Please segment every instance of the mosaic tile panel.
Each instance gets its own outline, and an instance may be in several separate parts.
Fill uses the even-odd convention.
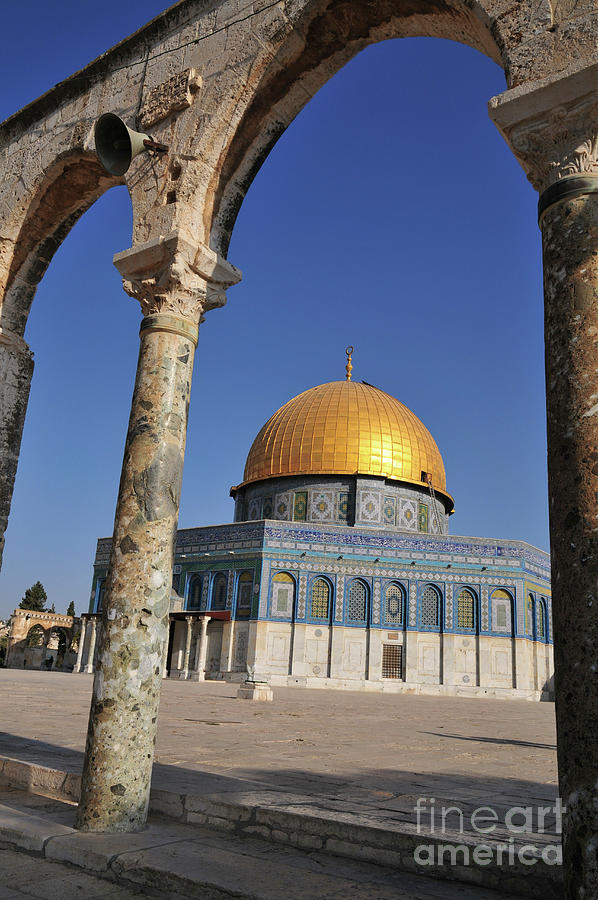
[[[374,578],[373,584],[372,601],[372,624],[380,624],[381,618],[381,578]]]
[[[200,605],[200,610],[207,610],[208,606],[208,602],[209,582],[210,581],[209,577],[203,577],[202,590]]]
[[[397,515],[397,526],[406,530],[417,531],[418,522],[417,511],[417,503],[413,500],[400,500]]]
[[[453,598],[454,588],[452,584],[447,584],[445,592],[445,627],[449,629],[453,629],[453,618],[454,614],[453,609]]]
[[[274,518],[278,520],[291,520],[291,496],[290,492],[283,492],[275,496],[274,511]]]
[[[488,631],[490,626],[489,619],[489,592],[487,586],[482,586],[481,593],[481,631]]]
[[[379,523],[381,520],[381,494],[376,491],[362,490],[358,491],[359,499],[359,511],[360,519],[365,522]]]
[[[515,601],[516,605],[516,613],[517,633],[522,635],[525,634],[525,602],[526,600],[523,581],[518,580],[516,583],[516,597]]]
[[[274,499],[270,496],[268,496],[263,499],[262,512],[262,518],[267,519],[273,518],[274,504]]]
[[[414,583],[410,583],[409,590],[409,625],[415,627],[417,623],[417,585]]]
[[[420,502],[419,504],[418,519],[418,528],[420,532],[427,533],[429,529],[428,526],[428,505]]]
[[[334,517],[334,496],[332,491],[314,491],[310,493],[309,502],[309,516],[312,521],[333,521]]]
[[[297,609],[297,619],[305,619],[306,611],[307,578],[306,574],[299,577],[299,587]]]
[[[391,496],[384,496],[383,513],[383,524],[394,527],[396,519],[396,498]]]
[[[255,498],[250,500],[248,504],[248,510],[247,514],[249,520],[257,520],[261,518],[260,511],[261,513],[261,502],[259,498]]]
[[[335,615],[335,621],[343,621],[343,601],[345,589],[345,579],[343,575],[338,575],[336,583]]]
[[[230,569],[227,574],[227,586],[226,607],[227,611],[232,609],[233,596],[234,582],[234,572]]]
[[[259,617],[264,619],[267,615],[268,597],[268,591],[270,580],[270,560],[264,560],[262,568],[262,574],[261,589],[259,605]]]
[[[349,522],[351,517],[351,497],[349,492],[339,492],[338,497],[338,515],[337,517],[340,522]]]
[[[306,520],[307,512],[307,507],[308,491],[301,491],[299,492],[295,492],[294,497],[293,520],[303,522]]]

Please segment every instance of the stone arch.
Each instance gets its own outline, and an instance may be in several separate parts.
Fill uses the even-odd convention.
[[[4,237],[0,242],[0,285],[3,297],[0,312],[0,326],[4,332],[23,337],[28,315],[35,292],[54,255],[72,228],[80,218],[107,189],[125,182],[106,173],[95,155],[78,149],[58,156],[46,171],[40,174],[29,191],[17,199],[12,217],[6,225],[5,233],[11,237]]]
[[[25,639],[25,647],[29,649],[32,648],[44,646],[49,637],[49,633],[46,635],[46,631],[40,623],[33,623],[27,632]]]
[[[213,250],[226,255],[235,220],[247,190],[275,143],[317,90],[362,49],[379,41],[402,37],[429,36],[453,40],[479,50],[502,67],[509,85],[516,84],[524,75],[512,73],[511,57],[519,42],[552,25],[552,10],[548,0],[534,4],[529,0],[517,5],[519,9],[504,15],[495,0],[417,0],[379,0],[366,4],[356,4],[341,0],[307,0],[287,25],[268,31],[268,44],[255,59],[250,76],[236,100],[227,131],[220,136],[221,151],[206,193],[203,228]]]

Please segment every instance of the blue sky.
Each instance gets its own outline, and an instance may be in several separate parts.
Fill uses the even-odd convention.
[[[505,89],[504,74],[493,62],[468,47],[428,38],[385,42],[364,50],[320,91],[281,138],[252,185],[235,226],[228,258],[245,273],[240,285],[230,290],[226,308],[209,313],[201,329],[192,394],[180,527],[231,521],[233,509],[228,487],[239,482],[250,443],[266,419],[289,398],[316,384],[344,377],[344,346],[355,345],[353,377],[379,386],[411,408],[431,431],[444,458],[448,489],[456,499],[451,533],[523,539],[548,550],[540,234],[536,224],[536,195],[487,115],[487,99]],[[74,600],[78,613],[87,608],[96,538],[111,532],[138,347],[139,307],[123,293],[111,256],[131,245],[131,211],[125,188],[105,194],[74,228],[53,260],[35,298],[26,333],[36,365],[0,581],[0,616],[9,614],[32,583],[41,579],[58,612]],[[5,33],[19,34],[27,20],[27,53],[21,41],[5,42],[1,63],[0,118],[5,118],[167,7],[160,2],[46,3],[24,1],[2,10]]]

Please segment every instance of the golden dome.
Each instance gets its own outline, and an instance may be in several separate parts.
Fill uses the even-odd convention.
[[[447,493],[443,461],[434,439],[419,419],[403,404],[381,390],[369,385],[346,380],[327,383],[311,388],[287,402],[266,422],[254,441],[247,458],[242,485],[275,477],[306,475],[370,475],[422,485],[422,471],[431,475],[434,489],[448,500],[452,511],[453,501]]]

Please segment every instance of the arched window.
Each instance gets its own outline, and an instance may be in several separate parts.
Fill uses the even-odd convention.
[[[512,633],[512,598],[509,592],[504,589],[499,589],[494,590],[491,596],[491,627],[493,631],[505,632]]]
[[[388,624],[402,625],[404,621],[404,607],[405,593],[403,587],[399,584],[395,582],[389,584],[386,590],[385,621]]]
[[[330,612],[330,586],[327,580],[323,578],[316,578],[312,585],[311,594],[311,617],[318,619],[328,619]]]
[[[212,587],[212,601],[211,608],[214,610],[225,610],[226,606],[227,580],[226,574],[218,573],[214,579]]]
[[[239,576],[237,596],[237,608],[239,609],[246,610],[251,608],[252,601],[253,581],[253,573],[250,571],[245,571]]]
[[[187,604],[187,609],[199,609],[201,604],[202,580],[201,575],[195,574],[190,577]]]
[[[544,641],[546,638],[546,615],[544,603],[542,599],[536,601],[536,627],[537,639]]]
[[[461,629],[473,630],[475,626],[475,598],[472,592],[468,589],[464,587],[459,593],[457,597],[457,627]]]
[[[94,606],[94,612],[101,612],[103,608],[105,596],[105,590],[106,580],[107,579],[103,578],[98,581],[96,592],[96,596]]]
[[[368,590],[366,585],[359,579],[354,579],[350,584],[348,594],[347,617],[348,622],[363,623],[367,622],[368,602]]]
[[[425,628],[439,628],[440,624],[440,595],[437,589],[429,584],[424,590],[421,596],[420,613],[420,624]]]
[[[529,594],[527,599],[526,608],[526,635],[533,637],[534,633],[534,598],[532,594]]]
[[[272,592],[271,615],[282,618],[291,618],[293,613],[294,595],[295,582],[292,576],[286,572],[279,572],[273,576],[272,583]]]

